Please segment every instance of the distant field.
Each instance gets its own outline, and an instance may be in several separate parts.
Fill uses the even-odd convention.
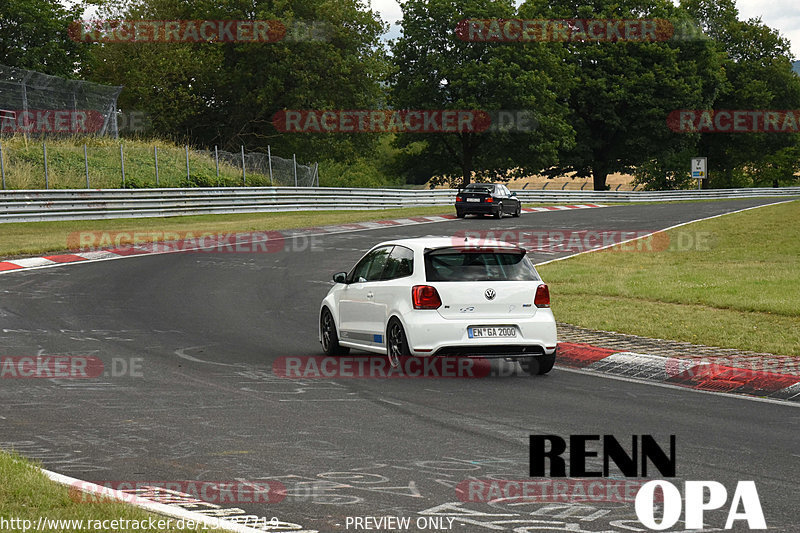
[[[528,190],[541,189],[546,186],[546,190],[565,190],[580,190],[583,186],[583,190],[588,191],[593,190],[593,183],[591,178],[575,179],[565,176],[549,179],[545,177],[536,175],[509,181],[506,185],[511,189],[524,189]],[[632,182],[633,176],[625,174],[614,173],[607,177],[607,185],[609,185],[611,190],[632,190],[633,186]],[[429,188],[427,185],[423,188]]]

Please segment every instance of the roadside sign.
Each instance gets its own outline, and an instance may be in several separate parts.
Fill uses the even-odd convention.
[[[701,179],[706,179],[707,175],[707,157],[697,157],[691,159],[692,178]]]
[[[692,178],[698,179],[698,189],[702,188],[701,187],[702,179],[707,179],[707,157],[696,157],[691,159],[691,170]]]

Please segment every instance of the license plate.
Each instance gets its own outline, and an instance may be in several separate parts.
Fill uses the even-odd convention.
[[[516,328],[512,326],[497,326],[493,327],[468,327],[468,334],[469,338],[511,338],[516,337]]]
[[[480,202],[480,198],[467,198],[466,201],[469,202]]]

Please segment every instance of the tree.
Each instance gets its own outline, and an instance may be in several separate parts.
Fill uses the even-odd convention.
[[[9,66],[34,70],[52,75],[73,78],[77,76],[88,51],[87,45],[70,39],[68,35],[68,29],[71,22],[81,18],[82,8],[77,5],[70,8],[65,7],[57,0],[3,0],[0,4],[0,62]]]
[[[497,118],[499,110],[520,110],[533,113],[536,128],[491,129],[485,132],[474,129],[456,132],[398,133],[395,144],[406,149],[403,165],[418,176],[457,176],[464,186],[475,176],[479,180],[506,180],[513,176],[536,172],[554,162],[558,151],[572,145],[574,132],[566,120],[566,96],[571,82],[570,69],[565,65],[563,47],[546,43],[517,43],[473,42],[461,39],[456,31],[460,22],[466,19],[511,18],[516,13],[511,0],[409,0],[403,3],[402,35],[391,46],[393,67],[389,103],[394,110],[464,110],[485,111]]]
[[[800,78],[792,70],[790,43],[775,30],[764,25],[759,18],[741,21],[734,0],[684,0],[682,6],[698,20],[706,33],[712,37],[715,45],[726,57],[724,64],[726,82],[714,102],[713,108],[720,110],[791,110],[800,108]],[[787,177],[793,175],[797,164],[791,161],[791,154],[796,154],[800,141],[800,135],[793,133],[757,132],[703,133],[699,140],[697,152],[708,157],[710,179],[703,183],[704,187],[731,187],[792,181]]]
[[[346,160],[373,149],[378,135],[355,133],[282,133],[273,126],[273,115],[282,109],[354,109],[374,107],[385,99],[379,82],[386,74],[386,60],[379,41],[384,27],[374,12],[364,10],[358,0],[312,0],[277,3],[266,0],[234,0],[222,3],[212,0],[201,0],[189,3],[178,0],[152,0],[118,5],[118,18],[153,20],[278,20],[288,29],[287,38],[276,42],[153,43],[108,43],[95,47],[91,75],[97,81],[123,84],[127,87],[120,96],[120,106],[148,111],[157,132],[207,146],[216,144],[237,150],[241,143],[251,149],[273,147],[275,153],[303,155],[304,159],[329,157]],[[293,33],[304,20],[324,24],[325,35],[316,35],[317,40],[306,40]]]
[[[575,147],[561,152],[559,164],[545,171],[550,177],[573,171],[577,177],[593,177],[594,190],[606,190],[606,175],[615,172],[629,172],[635,167],[684,150],[687,144],[687,136],[669,130],[666,119],[671,111],[682,109],[703,109],[713,101],[722,79],[719,54],[706,39],[676,39],[665,40],[620,40],[613,42],[577,41],[567,43],[569,63],[575,67],[576,84],[569,97],[570,119],[577,133]],[[676,27],[682,27],[688,22],[686,14],[667,0],[644,1],[640,0],[599,0],[590,4],[579,4],[569,0],[529,0],[519,8],[525,18],[582,19],[670,19]]]

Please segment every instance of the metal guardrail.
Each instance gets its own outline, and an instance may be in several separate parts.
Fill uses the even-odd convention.
[[[256,187],[248,188],[136,189],[108,189],[14,190],[0,191],[0,222],[20,222],[154,217],[188,215],[313,210],[385,209],[416,206],[453,205],[457,190],[438,190]],[[766,188],[666,191],[605,191],[517,190],[517,196],[525,203],[604,203],[794,196],[800,196],[800,187]]]

